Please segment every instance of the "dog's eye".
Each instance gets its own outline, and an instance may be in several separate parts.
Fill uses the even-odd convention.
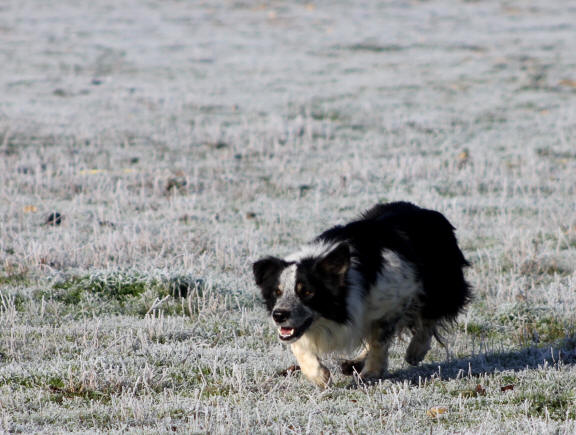
[[[306,288],[304,288],[303,284],[300,282],[299,281],[296,285],[296,290],[297,294],[301,297],[309,297],[314,294],[313,293],[312,291]]]
[[[275,291],[275,295],[278,297],[282,295],[282,290],[279,288],[278,287]]]

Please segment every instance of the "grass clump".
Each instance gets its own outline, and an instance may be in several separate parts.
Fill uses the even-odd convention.
[[[496,335],[496,332],[492,326],[487,323],[469,322],[465,324],[463,323],[458,326],[462,331],[472,336],[481,337],[490,337]]]
[[[169,278],[156,278],[137,273],[113,272],[83,276],[74,276],[62,281],[53,284],[52,289],[56,291],[54,295],[55,299],[68,304],[76,304],[80,302],[84,294],[92,294],[102,298],[125,302],[130,299],[141,295],[149,290],[153,290],[157,297],[171,296],[178,297],[185,297],[193,291],[201,295],[205,286],[204,280],[181,276]]]
[[[30,280],[26,272],[19,272],[17,273],[10,273],[0,274],[0,286],[9,286],[26,285],[30,284]]]
[[[533,343],[551,343],[564,338],[573,334],[574,326],[568,319],[559,318],[557,314],[550,309],[545,307],[536,307],[523,303],[519,303],[506,308],[495,316],[492,322],[511,330],[522,346]]]
[[[97,295],[104,298],[113,299],[123,303],[129,298],[141,295],[146,289],[148,285],[147,281],[144,276],[118,273],[113,273],[106,275],[94,275],[78,277],[72,277],[68,279],[54,284],[53,289],[57,291],[55,298],[67,304],[78,304],[82,300],[82,296],[86,293]]]
[[[139,315],[147,315],[151,309],[157,310],[161,308],[164,313],[171,315],[194,314],[198,312],[198,307],[209,289],[208,284],[203,280],[184,275],[170,276],[151,276],[136,272],[105,272],[82,276],[73,276],[54,283],[50,289],[36,292],[33,297],[37,300],[49,299],[57,303],[65,311],[76,312],[75,306],[82,306],[90,311]]]
[[[570,391],[565,391],[553,389],[548,391],[528,392],[515,396],[512,400],[513,404],[523,405],[525,414],[529,417],[548,418],[553,420],[560,421],[572,420],[576,419],[576,403],[574,393]]]
[[[88,387],[80,382],[71,383],[69,382],[64,382],[64,380],[58,377],[52,377],[48,383],[48,388],[50,392],[49,400],[58,404],[62,404],[67,399],[80,399],[88,402],[93,401],[98,401],[104,403],[108,403],[115,392],[111,391],[102,391]]]
[[[123,387],[121,386],[106,385],[101,387],[97,387],[79,379],[75,378],[66,379],[64,376],[54,375],[48,377],[35,375],[29,376],[14,375],[10,376],[0,376],[0,386],[9,386],[14,389],[18,388],[47,390],[48,394],[47,400],[61,405],[67,399],[78,399],[86,401],[98,401],[104,403],[108,403],[113,395],[121,394]]]

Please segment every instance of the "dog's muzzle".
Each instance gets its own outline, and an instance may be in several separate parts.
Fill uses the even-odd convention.
[[[283,310],[274,310],[272,314],[273,319],[279,325],[278,331],[279,335],[279,339],[286,342],[293,341],[301,337],[306,331],[312,323],[313,319],[312,317],[308,318],[299,326],[295,326],[289,322],[290,316],[290,312]]]

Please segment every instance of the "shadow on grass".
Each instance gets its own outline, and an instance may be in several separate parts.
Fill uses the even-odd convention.
[[[544,366],[556,366],[560,364],[567,365],[576,363],[576,335],[556,342],[509,351],[484,353],[465,358],[452,359],[438,363],[423,364],[419,366],[402,369],[392,372],[387,379],[401,382],[407,380],[412,383],[417,384],[432,379],[456,379],[468,376],[477,376],[507,371],[519,371],[527,369],[537,369]]]

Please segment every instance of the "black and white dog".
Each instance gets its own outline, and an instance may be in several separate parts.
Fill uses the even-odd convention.
[[[298,252],[285,258],[266,257],[252,264],[256,284],[260,287],[265,304],[278,328],[280,341],[289,343],[304,375],[317,385],[323,388],[330,384],[330,373],[318,360],[322,355],[363,350],[359,358],[341,365],[347,375],[357,370],[362,380],[373,381],[385,375],[388,363],[388,350],[393,338],[405,328],[413,333],[405,357],[408,364],[417,365],[430,349],[433,335],[439,340],[439,328],[453,321],[470,299],[470,288],[463,275],[463,268],[469,265],[458,247],[453,227],[440,212],[420,208],[406,201],[375,205],[354,222],[327,230]]]

